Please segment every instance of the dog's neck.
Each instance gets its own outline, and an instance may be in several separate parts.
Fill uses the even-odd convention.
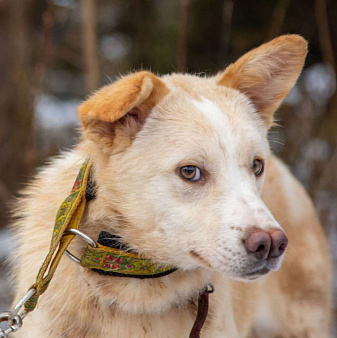
[[[120,310],[135,314],[158,314],[192,301],[196,302],[200,292],[208,283],[213,282],[213,278],[214,272],[201,268],[185,271],[180,269],[166,276],[156,278],[138,279],[140,278],[108,276],[101,275],[87,268],[79,267],[82,278],[84,282],[83,287],[88,288],[88,292],[94,296],[100,304],[108,306],[113,305]],[[107,219],[88,218],[87,216],[81,227],[81,229],[92,238],[97,238],[99,233],[104,229],[109,229],[109,231],[118,234],[118,216]],[[71,246],[71,251],[76,255],[80,256],[83,252],[85,245],[81,240],[74,240]],[[87,214],[92,213],[89,206]],[[75,264],[69,260],[68,264]],[[111,229],[111,224],[116,225]],[[97,201],[93,201],[89,203],[94,203]]]
[[[186,272],[181,271],[177,271],[173,274],[155,279],[141,279],[120,277],[108,276],[103,276],[86,269],[82,269],[81,274],[92,295],[96,298],[98,303],[109,308],[112,304],[117,310],[137,315],[146,314],[154,314],[163,313],[173,308],[182,306],[192,301],[196,304],[200,292],[209,281],[211,276],[198,269]]]

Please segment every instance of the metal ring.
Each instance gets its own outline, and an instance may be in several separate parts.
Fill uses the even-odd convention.
[[[13,332],[17,332],[22,326],[22,319],[20,315],[16,315],[15,317],[10,319],[11,321],[12,322],[7,324],[8,326],[12,331]]]
[[[36,291],[33,287],[32,289],[29,289],[27,293],[23,296],[15,306],[13,310],[11,312],[11,318],[13,319],[18,313],[21,307],[36,293]],[[20,316],[21,318],[21,315]]]
[[[29,312],[28,311],[24,309],[20,314],[20,316],[22,320],[26,317]]]
[[[13,332],[11,328],[8,328],[4,330],[0,329],[0,338],[8,338],[8,335],[12,333]]]
[[[18,331],[22,326],[23,322],[23,318],[29,313],[25,310],[23,310],[20,315],[18,313],[22,306],[36,293],[36,289],[32,288],[28,290],[28,291],[18,302],[15,306],[13,310],[10,312],[4,312],[0,313],[0,323],[6,321],[7,323],[7,329],[4,330],[0,329],[0,338],[2,338],[7,337],[10,333]]]
[[[3,322],[7,321],[6,322],[11,318],[11,312],[7,311],[5,312],[0,313],[0,323]]]
[[[0,323],[6,321],[7,323],[7,329],[3,330],[0,329],[0,333],[2,334],[3,333],[5,337],[9,334],[17,331],[21,328],[22,324],[22,317],[21,319],[20,315],[16,315],[13,317],[12,318],[12,313],[8,311],[9,312],[4,312],[0,314]]]
[[[64,235],[70,234],[79,236],[84,240],[91,246],[95,248],[97,248],[97,245],[95,241],[91,238],[82,232],[76,229],[69,229],[64,232]],[[72,260],[78,264],[80,264],[80,259],[79,259],[72,254],[67,250],[65,250],[65,254]]]

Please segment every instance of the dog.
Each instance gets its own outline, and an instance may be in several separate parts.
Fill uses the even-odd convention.
[[[99,90],[78,108],[82,127],[81,141],[72,150],[64,153],[44,168],[23,192],[14,211],[16,219],[13,226],[18,245],[14,263],[14,273],[17,283],[17,302],[34,282],[39,269],[48,251],[56,212],[70,191],[82,163],[89,158],[92,162],[92,179],[95,185],[95,198],[87,203],[79,229],[93,239],[97,239],[101,231],[116,235],[121,243],[152,262],[175,268],[169,274],[156,278],[140,278],[103,275],[78,265],[66,257],[62,258],[48,289],[40,298],[36,309],[27,315],[17,337],[188,337],[196,318],[198,299],[209,283],[213,284],[214,292],[210,294],[208,315],[200,337],[328,337],[330,315],[330,264],[326,239],[311,201],[301,185],[282,162],[270,153],[267,135],[274,122],[273,115],[296,82],[302,70],[307,52],[307,43],[300,35],[284,35],[250,51],[217,75],[210,77],[182,74],[173,74],[160,77],[148,71],[132,73]],[[73,255],[80,257],[87,244],[76,237],[68,248]]]

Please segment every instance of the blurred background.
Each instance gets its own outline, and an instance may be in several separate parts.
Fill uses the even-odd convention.
[[[289,166],[298,179],[303,183],[313,200],[329,240],[334,268],[337,264],[337,106],[336,79],[337,47],[337,0],[258,0],[254,1],[238,0],[128,0],[0,0],[0,311],[9,307],[12,293],[6,260],[13,246],[7,228],[9,217],[7,205],[23,185],[48,158],[66,147],[70,147],[76,142],[78,121],[76,107],[88,94],[102,85],[113,82],[119,75],[131,70],[148,69],[160,74],[179,71],[213,74],[220,70],[250,49],[281,34],[296,33],[303,35],[309,42],[309,53],[305,68],[300,79],[277,114],[280,126],[269,133],[272,148]],[[335,319],[337,304],[337,285],[334,281]]]

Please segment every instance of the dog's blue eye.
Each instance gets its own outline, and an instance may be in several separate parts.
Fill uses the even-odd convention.
[[[201,171],[198,167],[190,165],[189,166],[185,166],[180,168],[180,173],[183,178],[187,180],[193,181],[197,181],[201,179]]]
[[[263,173],[264,169],[264,162],[260,159],[254,159],[253,164],[253,169],[255,176],[259,176]]]

